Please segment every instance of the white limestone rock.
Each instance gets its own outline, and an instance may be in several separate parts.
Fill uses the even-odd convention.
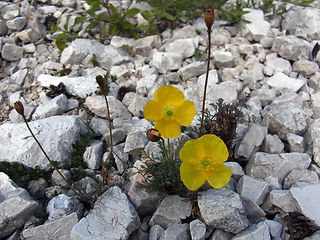
[[[68,106],[68,101],[67,97],[64,94],[60,94],[52,99],[38,106],[32,116],[33,121],[34,120],[59,115],[63,113],[67,110]]]
[[[220,189],[210,189],[204,192],[200,192],[198,195],[198,205],[200,210],[201,216],[204,220],[206,224],[215,228],[224,230],[225,231],[233,233],[238,233],[248,227],[249,222],[244,212],[244,208],[240,196],[236,193],[227,189],[224,188]]]
[[[270,31],[270,25],[268,21],[264,20],[264,14],[262,10],[258,9],[253,9],[245,8],[244,11],[249,11],[249,13],[243,15],[244,19],[251,22],[252,23],[242,23],[242,35],[249,39],[251,41],[253,40],[258,41],[262,40],[264,37],[268,36],[268,35]]]
[[[126,138],[125,144],[124,151],[125,152],[129,154],[135,154],[139,152],[143,149],[144,149],[146,145],[148,142],[148,140],[146,136],[146,130],[142,128],[138,128],[129,132]]]
[[[287,134],[287,140],[289,144],[290,153],[291,152],[302,152],[302,153],[306,151],[306,142],[304,138],[298,135],[292,133],[288,133],[290,134]]]
[[[195,48],[199,47],[198,46],[198,44],[196,44],[195,40],[191,38],[186,38],[182,39],[175,39],[171,42],[166,43],[163,47],[164,48],[166,52],[173,52],[181,54],[183,59],[188,58],[193,56],[195,52]]]
[[[235,67],[234,66],[234,58],[231,52],[228,52],[216,51],[212,53],[213,61],[215,65],[218,69],[229,68]]]
[[[111,121],[115,118],[131,119],[132,115],[131,114],[123,104],[119,100],[112,96],[107,96],[108,103],[109,105],[110,115]],[[92,97],[87,97],[85,101],[85,103],[89,109],[91,111],[99,117],[108,118],[106,103],[104,97],[100,96],[94,96]]]
[[[262,204],[265,200],[269,191],[269,184],[265,183],[265,182],[246,175],[245,175],[238,181],[237,188],[237,193],[241,195],[239,196],[245,197],[253,201],[258,205]]]
[[[59,195],[51,199],[48,204],[46,208],[46,212],[49,214],[47,222],[52,222],[58,220],[63,217],[75,212],[80,216],[82,213],[83,206],[82,205],[79,201],[78,199],[70,197],[64,194],[59,194]]]
[[[149,36],[142,38],[138,39],[135,43],[135,50],[137,54],[144,56],[149,56],[151,50],[155,48],[158,49],[160,48],[161,44],[161,39],[159,35],[151,35],[153,36]]]
[[[149,240],[156,240],[160,239],[160,238],[164,232],[165,230],[159,225],[155,225],[151,227],[149,231]]]
[[[320,185],[319,183],[317,184],[309,184],[298,187],[291,188],[289,191],[296,203],[296,205],[301,213],[312,221],[319,227],[320,227],[320,209],[316,206],[318,206],[318,203],[320,191]]]
[[[224,163],[226,166],[232,170],[232,178],[233,178],[238,181],[241,177],[245,175],[245,174],[242,168],[238,162],[234,162],[228,161]]]
[[[213,233],[210,239],[211,240],[231,240],[235,234],[228,232],[218,229],[216,229]]]
[[[261,223],[251,225],[249,228],[238,234],[234,237],[231,239],[236,240],[246,240],[252,238],[252,239],[267,240],[271,240],[270,232],[269,230],[269,226],[264,222],[259,222]]]
[[[84,99],[89,95],[90,95],[95,92],[98,88],[98,84],[96,82],[95,78],[91,76],[79,77],[72,77],[66,76],[60,77],[43,74],[41,74],[37,79],[41,86],[49,88],[50,86],[51,85],[58,86],[61,81],[66,87],[66,90],[69,94],[77,96]]]
[[[292,68],[291,64],[288,60],[281,58],[278,57],[270,58],[267,57],[265,65],[264,73],[269,76],[271,76],[278,72],[281,72],[287,75],[288,75],[292,72]]]
[[[189,224],[185,223],[186,224],[178,224],[171,226],[167,229],[166,229],[162,235],[159,240],[177,240],[182,239],[187,240],[191,240],[190,235]]]
[[[294,169],[289,173],[283,181],[283,189],[289,189],[297,184],[301,182],[312,183],[319,183],[319,178],[316,172],[308,170],[296,170]]]
[[[293,63],[293,71],[300,73],[301,73],[301,75],[307,78],[309,78],[315,73],[320,70],[318,64],[312,61],[304,60],[298,60]]]
[[[304,38],[309,41],[314,40],[318,40],[320,37],[320,27],[318,23],[319,23],[320,19],[320,10],[317,8],[305,7],[307,8],[291,8],[290,11],[287,11],[282,22],[282,29],[289,31],[290,34],[300,37]]]
[[[248,160],[251,154],[254,152],[255,148],[258,148],[262,143],[267,133],[267,128],[258,124],[253,124],[249,129],[238,146],[235,152],[235,156],[239,158],[240,157],[246,158],[244,160]]]
[[[206,228],[205,224],[198,219],[191,221],[190,224],[190,229],[191,239],[194,240],[205,240]]]
[[[197,77],[204,73],[206,70],[206,66],[208,65],[204,62],[197,61],[192,63],[191,63],[183,67],[178,70],[178,73],[181,77],[183,81],[185,81],[193,77]]]
[[[141,118],[145,115],[143,115],[144,108],[148,100],[147,98],[139,95],[138,94],[134,94],[132,99],[129,105],[128,104],[128,109],[132,114],[132,115],[136,117]],[[125,97],[127,95],[126,93]]]
[[[292,194],[290,194],[289,190],[272,190],[270,193],[266,202],[269,200],[272,205],[277,207],[277,208],[282,210],[282,212],[286,213],[291,212],[298,211],[295,200],[293,199]],[[278,209],[277,212],[279,211]]]
[[[152,226],[156,224],[159,225],[165,229],[167,229],[171,226],[177,225],[182,223],[182,221],[191,215],[192,205],[190,202],[177,195],[171,195],[169,196],[164,198],[159,206],[152,216],[149,222],[149,226]]]
[[[265,219],[266,213],[252,200],[246,197],[243,196],[241,197],[245,211],[245,213],[247,217],[251,223],[256,223],[260,222]]]
[[[71,161],[72,144],[81,136],[79,135],[89,132],[88,128],[78,116],[56,116],[52,117],[33,121],[29,123],[31,129],[47,153],[51,160],[60,163]],[[37,144],[32,138],[27,128],[24,123],[5,123],[0,126],[0,132],[2,133],[0,136],[0,161],[13,162],[19,162],[27,166],[32,167],[38,166],[42,169],[46,170],[52,168],[48,160],[47,160]]]
[[[137,213],[134,208],[120,188],[116,186],[109,188],[103,195],[101,195],[95,203],[94,207],[87,216],[81,219],[72,229],[70,236],[72,240],[86,239],[89,240],[117,240],[128,239],[130,234],[140,227],[140,220]]]
[[[0,238],[4,239],[12,233],[18,229],[22,228],[29,217],[34,214],[38,206],[38,202],[34,201],[27,191],[19,187],[4,173],[0,171],[0,210]]]
[[[83,160],[86,162],[89,169],[99,169],[101,166],[101,162],[103,151],[103,141],[99,140],[97,140],[93,142],[88,146],[83,154]]]
[[[282,183],[283,179],[294,169],[302,170],[308,168],[311,162],[311,159],[309,155],[305,153],[290,153],[270,154],[261,152],[257,152],[249,161],[246,167],[246,171],[247,175],[259,179],[264,179],[270,176],[278,178],[279,183]]]
[[[316,119],[308,128],[308,130],[306,134],[306,137],[307,143],[312,145],[313,159],[320,168],[320,119]]]
[[[64,187],[68,187],[68,183],[64,180],[58,172],[57,170],[54,170],[51,176],[51,180],[53,185],[56,185]],[[72,176],[69,170],[63,169],[59,169],[60,173],[64,176],[67,181],[70,181],[72,178]]]
[[[181,67],[182,61],[182,56],[180,53],[174,52],[157,52],[153,54],[153,57],[151,62],[150,65],[156,68],[159,72],[164,74],[168,72],[173,70],[177,70]]]
[[[139,119],[135,117],[131,118],[133,119],[128,120],[120,118],[115,118],[113,121],[113,125],[115,129],[119,128],[122,129],[128,134],[133,130],[140,128],[144,129],[143,131],[145,132],[152,127],[151,123],[145,119]]]
[[[276,135],[267,134],[261,146],[261,150],[264,152],[273,154],[278,153],[279,153],[283,152],[284,146],[284,145],[280,138]]]
[[[295,61],[302,59],[309,59],[309,56],[313,46],[308,42],[295,36],[291,35],[287,36],[282,36],[276,37],[276,38],[272,46],[272,51],[276,52],[277,53],[282,57],[285,59]]]
[[[276,238],[277,236],[279,239],[283,228],[283,225],[279,222],[271,220],[265,220],[265,222],[269,227],[269,229],[271,237]]]
[[[22,231],[21,238],[26,240],[39,239],[45,239],[52,240],[56,239],[63,240],[69,240],[71,231],[74,225],[78,222],[79,218],[77,213],[71,213],[71,214],[61,217],[61,218],[46,224],[35,227],[30,227]]]
[[[301,79],[298,79],[289,77],[283,73],[279,72],[276,73],[271,77],[267,80],[267,84],[272,88],[279,92],[279,91],[288,90],[292,91],[297,92],[300,90],[305,83],[305,81]]]
[[[21,47],[14,44],[8,43],[7,43],[2,47],[1,54],[3,59],[9,62],[14,62],[19,60],[23,57],[24,49]]]

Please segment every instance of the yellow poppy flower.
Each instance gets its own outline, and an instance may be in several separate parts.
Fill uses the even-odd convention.
[[[148,101],[144,109],[144,113],[145,119],[151,121],[155,121],[154,129],[158,129],[162,137],[167,138],[173,138],[179,136],[181,133],[181,125],[186,126],[190,125],[195,116],[196,110],[193,102],[185,99],[184,94],[177,88],[169,85],[158,88],[154,94],[154,100]]]
[[[221,188],[227,184],[231,178],[232,172],[229,168],[224,165],[224,163],[227,159],[229,154],[226,146],[222,140],[218,137],[212,134],[208,134],[200,137],[200,138],[191,140],[185,143],[180,152],[180,158],[182,161],[180,168],[181,179],[185,185],[189,190],[194,191],[198,189],[207,181],[214,188]]]

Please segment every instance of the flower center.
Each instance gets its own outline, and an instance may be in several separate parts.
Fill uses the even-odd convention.
[[[168,120],[172,119],[175,113],[175,110],[173,106],[166,106],[163,111],[165,116],[165,119]]]
[[[197,170],[201,172],[202,174],[206,175],[210,174],[213,170],[214,168],[214,164],[209,160],[207,159],[209,158],[204,158],[204,160],[203,158],[197,168]]]

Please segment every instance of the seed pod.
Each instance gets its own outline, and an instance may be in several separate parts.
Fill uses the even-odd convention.
[[[209,31],[210,29],[211,31],[211,28],[213,24],[215,19],[214,10],[215,9],[205,9],[204,14],[204,20],[206,25]]]
[[[156,142],[160,140],[161,138],[161,136],[158,130],[156,129],[149,129],[146,134],[147,134],[147,137],[149,141]]]
[[[101,92],[105,95],[105,88],[104,79],[101,75],[97,75],[99,76],[96,76],[96,81],[100,88]]]
[[[14,104],[14,107],[17,112],[21,115],[24,116],[24,109],[23,105],[20,101],[16,101]]]

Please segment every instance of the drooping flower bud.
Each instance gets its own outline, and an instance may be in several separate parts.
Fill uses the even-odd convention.
[[[210,29],[211,31],[211,28],[213,24],[215,19],[214,10],[215,9],[205,9],[204,14],[204,20],[206,25],[209,31]]]
[[[146,134],[147,134],[147,137],[149,141],[156,142],[160,140],[161,138],[160,132],[156,129],[149,129]]]
[[[16,101],[15,103],[14,101],[14,107],[17,112],[21,115],[24,116],[24,109],[23,105],[20,101]]]
[[[104,79],[101,75],[97,75],[99,76],[96,76],[96,81],[99,86],[102,93],[103,94],[105,95],[106,94],[105,89]]]

